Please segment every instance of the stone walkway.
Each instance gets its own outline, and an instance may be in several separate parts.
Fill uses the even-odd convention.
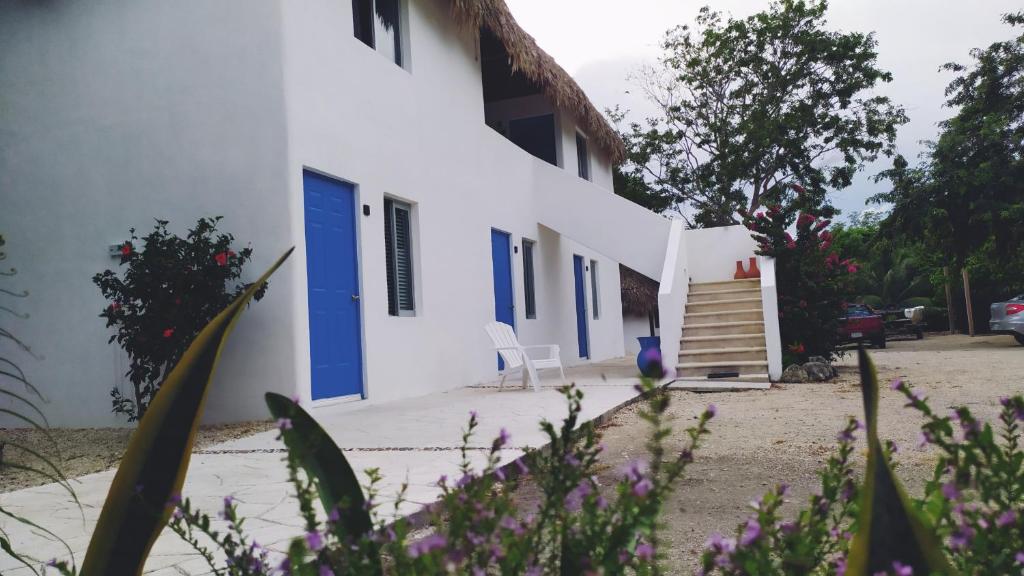
[[[395,494],[403,481],[408,481],[407,501],[398,513],[406,516],[435,501],[440,492],[436,485],[439,476],[458,477],[461,435],[471,410],[476,410],[481,424],[471,446],[486,449],[503,426],[511,435],[510,448],[501,453],[502,464],[519,458],[525,448],[539,448],[547,443],[537,424],[543,419],[559,422],[566,414],[566,404],[549,375],[546,387],[539,392],[525,391],[513,384],[500,392],[496,386],[479,386],[379,405],[351,404],[317,409],[312,413],[340,446],[357,472],[375,467],[383,473],[382,501]],[[278,549],[302,531],[283,462],[284,454],[276,432],[268,432],[210,447],[193,455],[183,494],[214,517],[226,495],[235,496],[250,535],[265,546]],[[73,483],[82,505],[81,511],[57,485],[40,486],[0,495],[0,502],[7,510],[31,519],[64,538],[80,563],[113,476],[113,470],[77,478]],[[588,421],[608,414],[635,399],[636,369],[630,358],[567,369],[567,378],[584,389],[583,418]],[[210,573],[204,561],[172,533],[165,531],[157,542],[147,564],[146,574],[173,575]],[[62,545],[5,518],[0,525],[9,535],[15,550],[29,553],[40,561],[69,557]],[[31,574],[28,570],[0,552],[0,574]],[[487,451],[475,449],[470,456],[481,466]]]

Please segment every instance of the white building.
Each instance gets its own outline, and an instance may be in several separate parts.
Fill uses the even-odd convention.
[[[51,397],[46,411],[52,423],[68,426],[118,425],[122,420],[109,412],[112,386],[127,388],[125,357],[97,316],[105,304],[90,277],[118,263],[108,252],[133,226],[145,232],[156,218],[167,219],[179,233],[201,216],[223,215],[222,227],[257,251],[248,273],[256,275],[291,245],[297,252],[272,281],[267,297],[248,311],[232,336],[207,407],[209,421],[264,418],[263,391],[298,395],[320,408],[348,400],[388,401],[489,381],[497,376],[496,360],[482,327],[497,316],[513,323],[523,343],[559,343],[565,365],[623,356],[625,348],[619,286],[619,262],[660,281],[661,333],[680,333],[689,281],[731,279],[734,261],[753,253],[745,230],[719,229],[715,241],[696,245],[680,226],[612,194],[611,165],[622,156],[621,142],[574,82],[514,21],[501,0],[96,0],[88,2],[0,2],[0,225],[20,282],[33,293],[24,303],[32,317],[17,328],[43,359],[19,358],[30,378]],[[680,343],[662,343],[668,357],[678,355]],[[343,319],[329,325],[319,320],[327,314]]]

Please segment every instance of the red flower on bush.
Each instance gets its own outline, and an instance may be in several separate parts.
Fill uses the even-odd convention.
[[[805,351],[805,346],[801,343],[794,343],[789,346],[790,351],[796,354],[803,354]]]
[[[168,338],[172,337],[174,333],[174,329],[172,328],[168,328],[164,330],[162,334],[164,338]]]
[[[228,256],[226,252],[221,252],[214,255],[214,258],[218,265],[222,266],[226,265],[228,260]]]
[[[129,256],[132,252],[133,248],[131,242],[126,242],[128,243],[123,244],[120,250],[122,255],[125,256]]]

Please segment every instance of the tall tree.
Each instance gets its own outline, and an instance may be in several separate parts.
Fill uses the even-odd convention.
[[[681,26],[667,32],[659,65],[642,73],[643,88],[660,110],[660,116],[622,126],[625,115],[617,109],[610,114],[620,126],[629,154],[622,172],[643,182],[655,197],[674,199],[681,213],[694,226],[737,224],[739,209],[757,210],[769,189],[785,189],[784,183],[800,182],[818,205],[817,213],[829,215],[826,190],[849,187],[856,170],[882,153],[891,155],[897,127],[907,121],[903,111],[886,97],[869,93],[878,83],[891,81],[891,75],[877,66],[876,41],[872,34],[826,31],[827,0],[776,0],[764,11],[743,19],[726,18],[707,7],[700,10],[695,27]]]
[[[958,74],[946,89],[947,105],[956,110],[955,115],[940,124],[941,131],[937,141],[930,143],[921,164],[913,167],[901,157],[897,157],[892,168],[879,174],[875,179],[891,181],[891,190],[871,198],[876,202],[893,204],[887,224],[894,233],[915,236],[945,256],[950,264],[958,269],[971,264],[972,260],[1002,259],[1005,264],[1024,264],[1021,248],[1024,244],[1024,85],[1024,33],[1010,40],[995,42],[985,49],[976,49],[971,52],[974,62],[969,66],[953,63],[943,67]],[[1003,21],[1014,26],[1024,25],[1024,12],[1004,15]],[[1020,272],[1011,281],[1024,282],[1024,272]],[[1020,266],[1006,266],[1011,273]]]

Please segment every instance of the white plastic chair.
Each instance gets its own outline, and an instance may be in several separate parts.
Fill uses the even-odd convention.
[[[504,382],[509,373],[516,370],[521,371],[523,387],[527,387],[527,378],[531,382],[535,391],[540,391],[540,380],[536,370],[558,368],[563,382],[565,381],[565,374],[560,360],[559,345],[549,345],[521,346],[511,325],[499,322],[492,322],[485,325],[485,330],[492,340],[495,349],[501,357],[504,363],[504,368],[501,372],[502,378],[498,389],[503,389]],[[531,350],[543,350],[547,350],[547,355],[543,357],[531,357],[526,351]]]

